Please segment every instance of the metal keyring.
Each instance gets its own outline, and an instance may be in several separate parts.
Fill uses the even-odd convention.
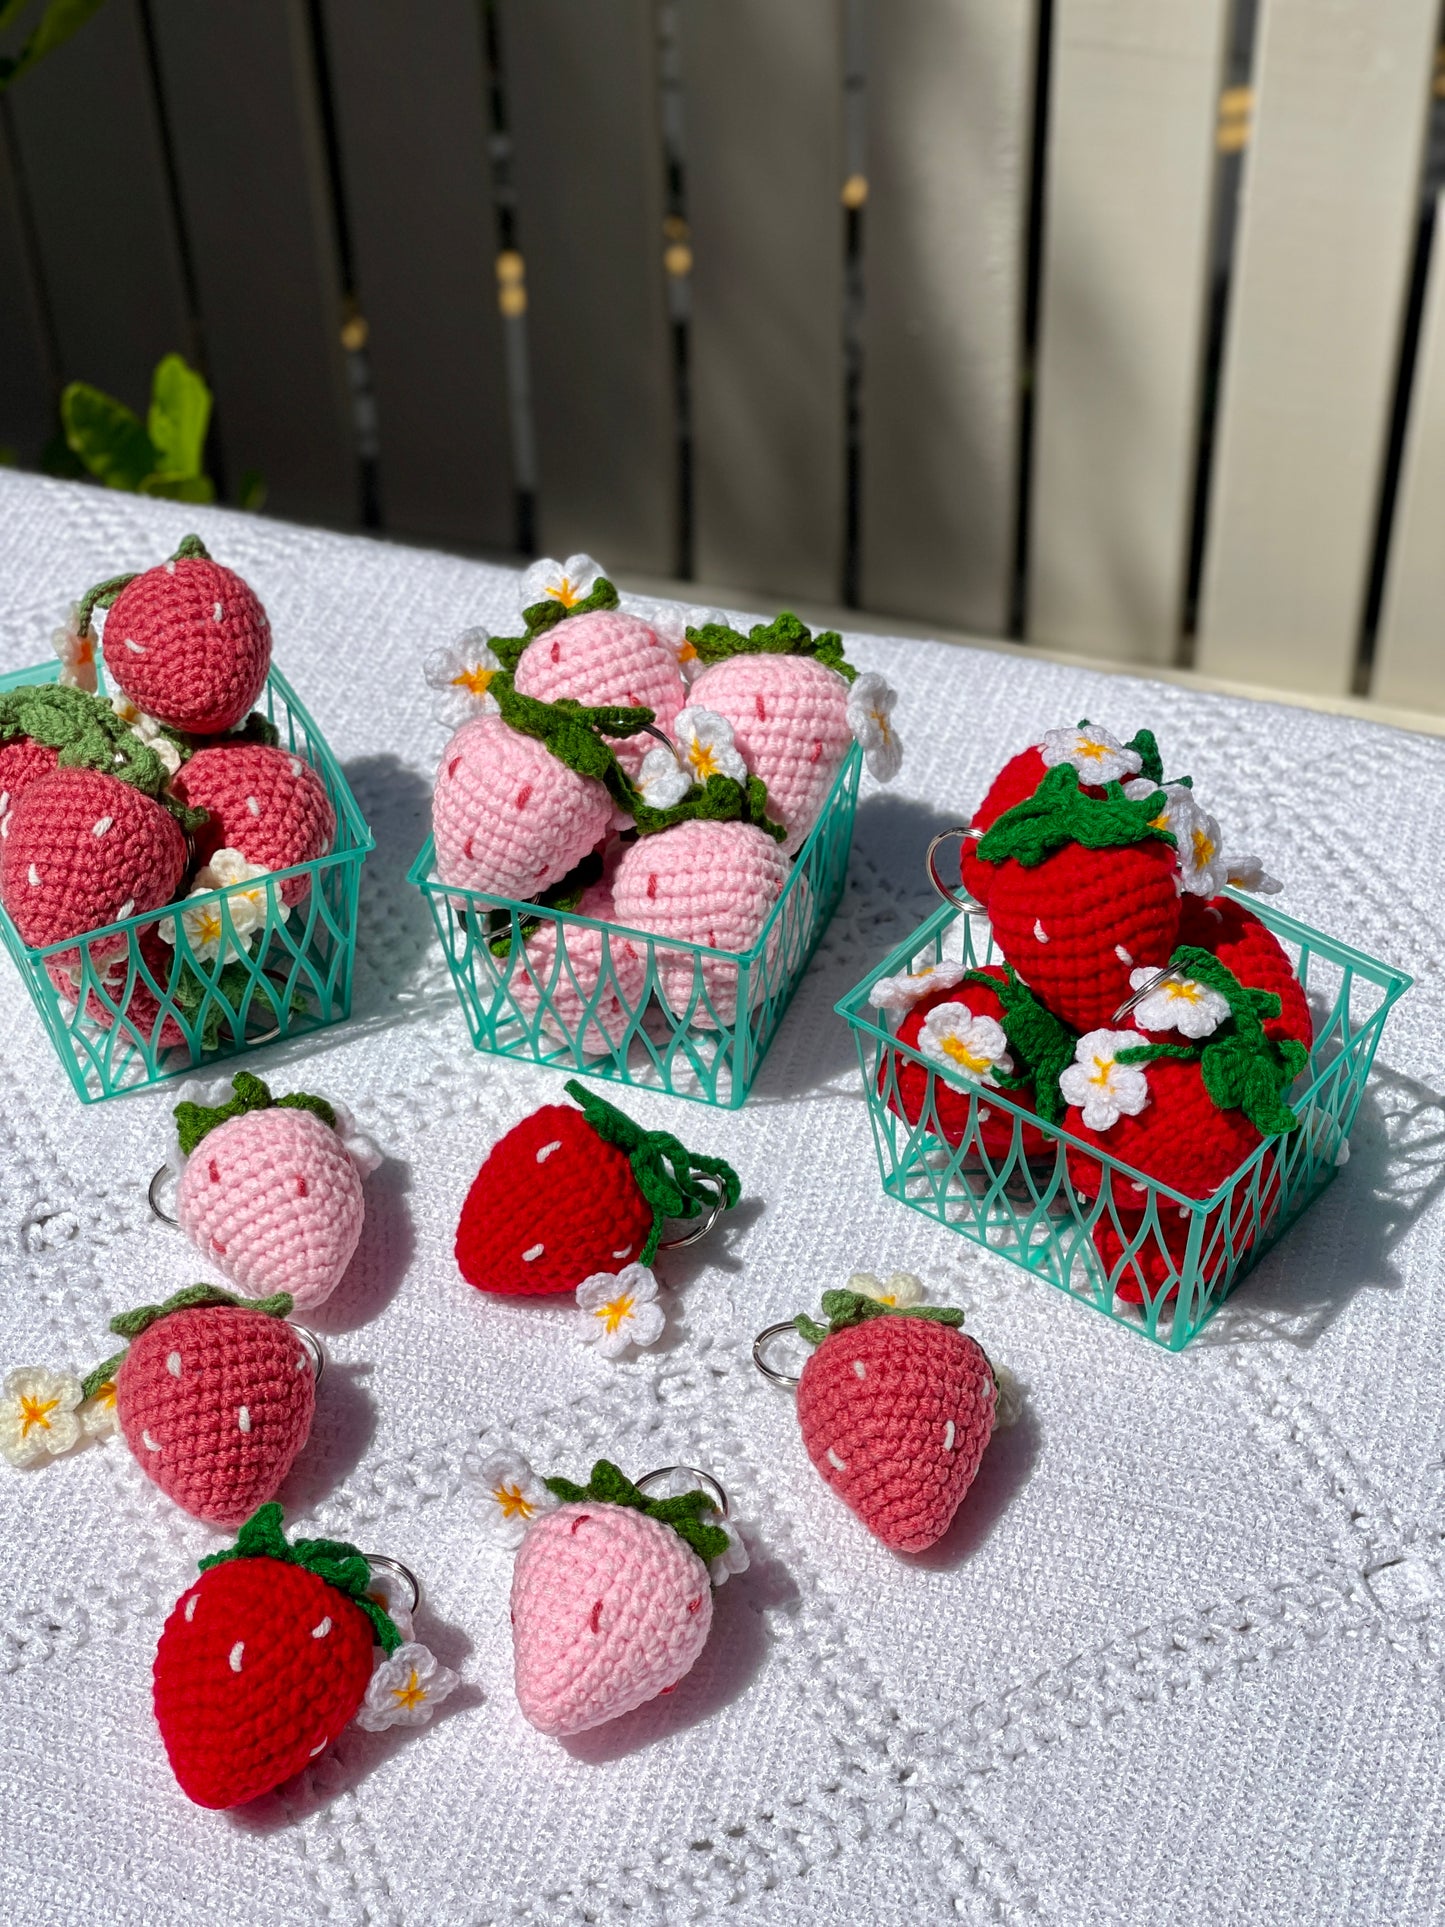
[[[725,1188],[718,1179],[700,1176],[695,1182],[715,1186],[715,1200],[701,1225],[684,1236],[662,1241],[657,1250],[678,1249],[698,1242],[711,1231],[727,1208]]]
[[[290,1321],[293,1330],[311,1357],[313,1373],[313,1385],[319,1385],[325,1369],[326,1361],[326,1353],[318,1336],[306,1326]]]
[[[166,1212],[157,1201],[157,1188],[172,1169],[167,1162],[157,1169],[150,1182],[147,1193],[149,1206],[153,1214],[163,1223],[172,1228],[179,1228],[178,1219]]]
[[[714,1509],[724,1521],[729,1517],[729,1502],[726,1492],[717,1479],[710,1474],[695,1467],[684,1465],[672,1465],[650,1471],[634,1482],[638,1490],[646,1490],[649,1484],[677,1473],[685,1473],[701,1483],[702,1487],[712,1495]]]
[[[1112,1024],[1118,1024],[1142,1002],[1165,982],[1171,980],[1183,980],[1180,972],[1171,965],[1158,969],[1137,988],[1115,1011],[1111,1020]]]
[[[409,1587],[411,1595],[410,1603],[405,1610],[412,1616],[419,1608],[421,1597],[420,1583],[411,1569],[398,1560],[388,1555],[369,1553],[361,1553],[370,1568],[391,1573],[401,1578]]]
[[[791,1319],[770,1326],[756,1336],[752,1349],[753,1362],[759,1371],[773,1383],[792,1390],[799,1382],[799,1377],[778,1371],[767,1363],[763,1356],[763,1349],[775,1338],[785,1332],[797,1335],[795,1324]]]
[[[956,838],[966,842],[976,834],[968,827],[955,827],[939,833],[932,838],[927,850],[925,860],[929,880],[939,895],[952,906],[966,913],[982,914],[984,906],[970,896],[960,896],[954,893],[939,876],[934,856],[940,845]]]

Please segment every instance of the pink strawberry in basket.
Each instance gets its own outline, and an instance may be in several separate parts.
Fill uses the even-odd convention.
[[[611,705],[650,709],[658,726],[667,733],[688,698],[676,657],[643,620],[610,607],[568,612],[534,635],[516,662],[515,687],[519,692],[552,703],[565,696],[588,706]],[[635,779],[647,744],[644,740],[617,738],[610,741],[626,774]]]
[[[617,930],[608,933],[542,919],[533,933],[525,936],[522,955],[514,963],[507,987],[514,1002],[527,1017],[543,1009],[542,1028],[588,1054],[604,1055],[620,1043],[643,1000],[647,979],[646,947]],[[599,923],[619,923],[609,879],[588,885],[575,905],[575,914]],[[562,959],[557,961],[559,929],[562,934]]]
[[[0,897],[26,944],[41,946],[162,906],[176,894],[187,867],[186,839],[173,814],[131,785],[89,768],[61,768],[29,785],[8,816],[8,832],[0,846]],[[123,936],[107,940],[110,948],[124,948]]]
[[[185,802],[205,810],[208,820],[196,840],[196,858],[204,865],[219,848],[235,849],[252,864],[271,872],[311,861],[329,852],[335,836],[336,816],[324,783],[312,766],[294,752],[262,743],[241,743],[202,748],[184,764],[172,783],[173,793]],[[281,888],[282,899],[289,907],[303,900],[309,889],[308,877],[291,878]]]

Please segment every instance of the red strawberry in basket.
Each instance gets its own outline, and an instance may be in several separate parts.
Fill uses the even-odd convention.
[[[250,864],[273,871],[312,861],[330,851],[336,828],[335,812],[325,785],[315,769],[296,753],[260,742],[202,748],[184,764],[172,783],[173,793],[187,803],[206,810],[208,821],[196,839],[196,857],[203,865],[220,848],[237,850]],[[303,900],[309,888],[309,879],[300,876],[282,886],[281,895],[288,906]]]
[[[0,837],[7,836],[10,812],[26,788],[32,783],[53,772],[57,765],[58,751],[23,736],[12,741],[0,742]]]
[[[342,1732],[360,1710],[372,1677],[374,1645],[391,1654],[402,1639],[389,1615],[370,1597],[371,1573],[365,1557],[346,1542],[284,1539],[281,1506],[268,1503],[245,1523],[233,1548],[201,1560],[201,1577],[179,1598],[159,1638],[153,1676],[155,1714],[171,1766],[183,1792],[200,1807],[234,1808],[267,1793],[299,1772]]]
[[[92,769],[63,767],[29,785],[10,813],[7,833],[0,847],[0,897],[26,944],[39,947],[159,907],[175,896],[187,867],[186,839],[173,814],[131,785]],[[124,938],[109,939],[110,948],[124,948]]]
[[[1105,1025],[1131,992],[1131,972],[1140,966],[1163,966],[1176,944],[1180,913],[1175,839],[1156,822],[1166,800],[1161,791],[1133,802],[1113,783],[1103,798],[1082,792],[1076,770],[1066,762],[1050,770],[1033,797],[1005,812],[979,843],[977,855],[996,867],[988,895],[989,918],[1000,951],[1049,1010],[1079,1032]]]
[[[1313,1025],[1306,996],[1283,947],[1257,915],[1231,898],[1219,897],[1205,902],[1192,894],[1182,899],[1179,941],[1210,951],[1246,986],[1277,994],[1282,1002],[1280,1015],[1263,1021],[1266,1034],[1278,1040],[1289,1036],[1307,1047],[1313,1042]]]
[[[107,1032],[120,1023],[123,1048],[133,1048],[143,1052],[167,1050],[185,1044],[184,1033],[172,1015],[160,1016],[161,1005],[143,971],[147,971],[162,992],[170,991],[176,966],[175,952],[151,926],[141,931],[137,940],[138,960],[124,950],[116,951],[107,939],[84,948],[89,952],[92,979],[85,1000],[85,1019]],[[80,1002],[82,975],[81,947],[45,959],[46,975],[59,994],[72,1006]]]
[[[464,1279],[483,1291],[532,1295],[572,1291],[590,1275],[616,1272],[629,1263],[652,1264],[666,1218],[698,1216],[721,1196],[730,1209],[741,1193],[737,1175],[723,1160],[689,1152],[668,1132],[646,1132],[609,1103],[574,1080],[564,1087],[582,1108],[549,1104],[524,1119],[495,1144],[469,1190],[457,1229],[456,1257]]]
[[[988,1360],[978,1343],[960,1330],[964,1314],[948,1307],[917,1306],[892,1311],[876,1300],[846,1289],[823,1294],[826,1327],[802,1315],[794,1323],[816,1349],[805,1365],[797,1386],[797,1414],[808,1454],[821,1476],[872,1533],[894,1550],[919,1552],[941,1539],[973,1480],[995,1425],[998,1388]]]
[[[247,715],[263,689],[271,660],[271,628],[259,600],[239,575],[212,560],[198,536],[187,536],[170,561],[141,573],[116,577],[91,589],[78,606],[77,630],[84,637],[96,607],[108,610],[103,637],[104,658],[110,679],[145,715],[190,735],[212,735],[231,729]]]

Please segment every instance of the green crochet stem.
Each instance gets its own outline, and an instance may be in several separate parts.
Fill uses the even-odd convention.
[[[338,1125],[335,1110],[323,1097],[298,1091],[274,1100],[267,1084],[251,1073],[242,1071],[232,1078],[233,1098],[223,1105],[207,1107],[188,1100],[173,1107],[181,1151],[188,1157],[208,1133],[231,1118],[271,1108],[287,1108],[311,1111],[333,1130]]]
[[[618,607],[619,598],[615,585],[605,577],[599,577],[589,595],[568,607],[554,597],[546,597],[522,611],[526,633],[519,637],[491,637],[488,643],[505,671],[513,672],[531,641],[570,617]]]
[[[769,817],[767,788],[762,779],[751,775],[743,783],[722,774],[713,774],[704,785],[694,784],[679,802],[663,810],[644,803],[635,787],[628,807],[640,836],[650,836],[689,821],[746,822],[780,842],[786,839],[786,827]]]
[[[993,1070],[994,1079],[1002,1089],[1032,1088],[1035,1112],[1046,1123],[1057,1124],[1065,1109],[1058,1083],[1059,1073],[1074,1061],[1077,1034],[1036,998],[1010,965],[1006,965],[1003,982],[985,970],[969,970],[962,984],[983,986],[995,992],[1003,1006],[1002,1026],[1009,1044],[1027,1074],[1019,1077]]]
[[[716,1509],[706,1493],[696,1489],[668,1498],[650,1499],[609,1460],[597,1460],[585,1487],[561,1477],[548,1477],[543,1482],[549,1491],[564,1503],[594,1502],[629,1507],[669,1527],[707,1564],[725,1553],[730,1542],[727,1531],[705,1522],[703,1515]]]
[[[795,1328],[806,1341],[816,1347],[835,1334],[882,1316],[920,1319],[954,1328],[962,1327],[965,1315],[959,1308],[943,1306],[920,1306],[896,1307],[847,1289],[825,1291],[822,1297],[822,1309],[829,1322],[824,1326],[805,1314],[798,1314],[793,1321]]]
[[[630,737],[654,722],[654,710],[644,706],[603,705],[587,706],[565,697],[549,703],[516,691],[510,672],[495,673],[487,691],[497,702],[504,724],[542,743],[549,753],[575,772],[603,783],[618,804],[630,810],[634,791],[605,737]]]
[[[108,1329],[114,1334],[132,1340],[164,1317],[181,1310],[217,1307],[240,1307],[272,1317],[286,1319],[293,1307],[292,1295],[282,1292],[256,1300],[244,1299],[217,1287],[201,1283],[182,1289],[158,1305],[146,1305],[118,1315],[110,1321]],[[111,1380],[126,1354],[120,1351],[96,1367],[81,1380],[84,1398],[92,1397],[101,1386]]]
[[[602,1139],[627,1153],[635,1181],[653,1212],[653,1226],[637,1262],[647,1266],[655,1257],[666,1219],[693,1218],[716,1203],[717,1187],[721,1187],[725,1208],[734,1208],[740,1196],[740,1181],[735,1171],[723,1159],[689,1152],[673,1134],[660,1131],[645,1131],[625,1114],[576,1080],[568,1080],[563,1089],[581,1106],[587,1122]]]
[[[59,767],[88,769],[112,776],[167,808],[184,829],[195,830],[207,821],[206,811],[183,806],[165,793],[170,774],[154,748],[140,739],[103,698],[72,686],[54,683],[23,686],[0,693],[0,743],[26,738],[57,750]]]
[[[350,1599],[370,1619],[383,1652],[389,1654],[402,1644],[402,1635],[388,1613],[369,1593],[374,1580],[367,1558],[351,1543],[321,1539],[300,1539],[288,1544],[283,1531],[283,1507],[274,1500],[260,1507],[240,1529],[235,1545],[228,1549],[202,1558],[197,1564],[200,1572],[235,1559],[269,1558],[304,1568]]]
[[[1181,945],[1171,954],[1171,966],[1185,976],[1220,994],[1229,1005],[1231,1021],[1202,1044],[1199,1053],[1201,1071],[1208,1094],[1219,1109],[1240,1109],[1264,1136],[1284,1134],[1297,1128],[1298,1117],[1282,1096],[1307,1065],[1310,1053],[1295,1039],[1274,1040],[1265,1033],[1264,1022],[1279,1017],[1283,1003],[1277,994],[1246,986],[1215,955],[1199,946]]]
[[[1176,838],[1155,822],[1167,806],[1167,798],[1161,789],[1137,801],[1129,801],[1118,782],[1108,783],[1104,798],[1091,797],[1081,788],[1078,772],[1066,762],[1049,770],[1033,795],[1002,814],[978,843],[977,854],[985,862],[998,863],[1012,859],[1025,868],[1036,867],[1057,850],[1072,843],[1094,850],[1122,848],[1154,838],[1176,848]]]
[[[794,613],[783,611],[768,625],[755,625],[746,637],[725,624],[708,624],[685,631],[699,658],[708,665],[746,654],[783,654],[811,657],[842,675],[851,684],[858,673],[846,660],[840,633],[830,630],[814,635]]]
[[[83,636],[88,632],[94,612],[98,608],[109,610],[127,585],[137,579],[138,572],[131,572],[110,578],[95,585],[86,592],[78,604],[76,618],[77,633]],[[183,538],[175,552],[166,560],[174,562],[183,559],[212,559],[199,535],[191,534]]]

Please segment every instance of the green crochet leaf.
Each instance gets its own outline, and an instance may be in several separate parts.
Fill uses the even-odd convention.
[[[882,1316],[920,1319],[954,1328],[964,1325],[964,1312],[956,1307],[938,1306],[895,1307],[848,1289],[826,1291],[822,1297],[822,1309],[828,1321],[825,1326],[805,1314],[798,1314],[793,1322],[800,1335],[815,1347],[834,1334]]]
[[[746,637],[725,624],[708,624],[685,631],[699,658],[708,665],[745,654],[780,654],[809,656],[840,673],[850,684],[858,673],[846,660],[840,633],[830,630],[814,635],[795,614],[784,610],[768,625],[755,625]]]
[[[145,1305],[111,1318],[108,1328],[115,1335],[133,1339],[163,1317],[182,1310],[217,1307],[242,1308],[285,1319],[293,1308],[293,1298],[283,1291],[260,1299],[246,1299],[209,1284],[200,1283],[182,1289],[158,1305]]]
[[[673,1134],[660,1131],[647,1131],[592,1090],[572,1078],[563,1088],[580,1106],[587,1121],[600,1138],[627,1153],[636,1183],[653,1212],[653,1226],[637,1262],[649,1266],[656,1254],[666,1219],[693,1218],[714,1206],[720,1186],[726,1210],[735,1207],[740,1197],[740,1181],[734,1169],[722,1159],[690,1152]]]
[[[655,721],[651,708],[616,705],[585,706],[567,697],[550,703],[516,692],[510,673],[500,672],[493,676],[488,692],[496,699],[503,721],[510,727],[541,742],[554,757],[579,774],[603,783],[618,804],[630,809],[634,791],[605,737],[630,737]]]
[[[274,1107],[310,1110],[333,1130],[337,1124],[336,1113],[328,1101],[314,1094],[297,1091],[275,1100],[267,1085],[252,1073],[242,1071],[232,1078],[233,1098],[223,1105],[207,1107],[188,1100],[173,1107],[181,1151],[188,1157],[209,1132],[233,1117]]]
[[[156,750],[140,739],[102,697],[68,685],[49,683],[23,686],[0,693],[0,743],[26,738],[57,750],[59,767],[85,768],[104,773],[153,798],[159,798],[169,775]]]
[[[1141,761],[1141,776],[1157,785],[1162,784],[1164,780],[1162,759],[1153,732],[1143,727],[1132,736],[1125,746],[1139,754]]]
[[[1230,1018],[1198,1048],[1202,1078],[1209,1096],[1219,1109],[1240,1109],[1264,1136],[1283,1134],[1296,1128],[1299,1120],[1282,1096],[1308,1063],[1309,1051],[1294,1039],[1277,1041],[1267,1035],[1263,1023],[1279,1016],[1282,1007],[1279,995],[1245,985],[1215,955],[1199,946],[1180,945],[1170,958],[1171,968],[1221,995],[1229,1005]]]
[[[962,983],[986,986],[998,996],[1004,1011],[1002,1026],[1012,1052],[1025,1068],[1026,1076],[1011,1078],[995,1071],[994,1076],[1003,1089],[1032,1086],[1035,1112],[1045,1123],[1058,1124],[1065,1108],[1058,1083],[1059,1074],[1074,1061],[1077,1033],[1044,1006],[1018,976],[1012,965],[1006,965],[1003,983],[985,971],[969,970]]]
[[[978,843],[977,854],[985,862],[1000,863],[1011,858],[1027,869],[1038,866],[1057,849],[1073,842],[1090,849],[1122,848],[1153,838],[1175,847],[1175,837],[1155,824],[1168,802],[1162,789],[1134,802],[1125,797],[1121,783],[1110,783],[1103,798],[1089,796],[1080,786],[1078,772],[1066,762],[1049,770],[1033,795],[1002,814]]]
[[[229,1021],[225,1007],[210,993],[212,988],[187,963],[183,963],[173,991],[176,1008],[192,1022],[205,1003],[205,1014],[202,1024],[201,1042],[204,1050],[213,1050],[218,1046],[222,1029]],[[222,966],[213,986],[234,1010],[240,1010],[254,978],[254,972],[237,958]],[[250,1005],[251,1012],[268,1012],[279,1021],[282,1013],[278,989],[264,974],[256,983],[256,989]],[[307,1010],[306,998],[299,989],[292,989],[287,1002],[288,1011],[294,1015]]]
[[[618,606],[619,596],[614,584],[605,577],[599,577],[588,595],[568,607],[554,597],[548,597],[523,609],[523,620],[530,640],[570,618],[600,610],[613,609]]]
[[[757,776],[749,776],[744,784],[722,774],[713,774],[703,786],[694,784],[679,802],[663,810],[645,804],[639,791],[632,790],[632,801],[626,803],[640,836],[654,835],[687,821],[747,822],[780,842],[786,839],[786,828],[769,817],[766,784]]]
[[[390,1616],[370,1595],[372,1570],[364,1555],[351,1543],[321,1539],[300,1539],[288,1544],[283,1531],[283,1507],[274,1501],[260,1507],[240,1529],[234,1547],[202,1558],[198,1563],[200,1572],[235,1559],[271,1558],[307,1569],[350,1599],[372,1622],[378,1643],[388,1655],[402,1643],[401,1633]]]
[[[585,1487],[560,1477],[545,1478],[543,1483],[562,1503],[598,1503],[625,1506],[672,1528],[706,1565],[727,1551],[729,1536],[722,1528],[705,1523],[703,1515],[716,1509],[706,1493],[696,1489],[665,1499],[648,1498],[612,1461],[597,1460]]]

